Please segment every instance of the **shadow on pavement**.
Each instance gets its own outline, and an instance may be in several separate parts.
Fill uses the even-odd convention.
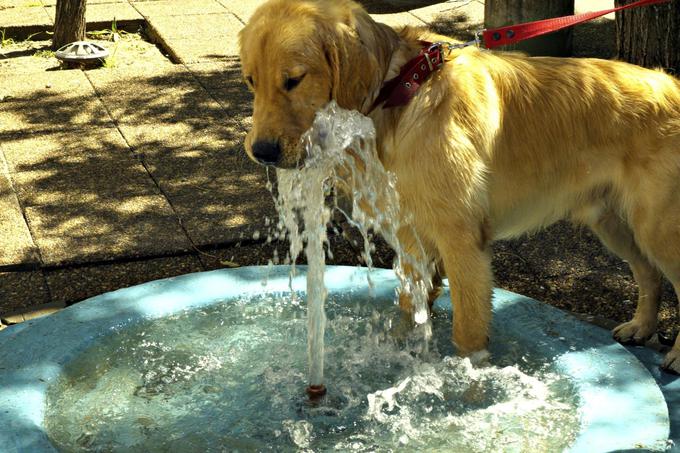
[[[441,3],[441,1],[435,0],[356,0],[371,14],[380,14],[397,13]]]

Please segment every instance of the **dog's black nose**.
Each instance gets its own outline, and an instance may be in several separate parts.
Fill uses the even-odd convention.
[[[253,144],[252,149],[253,155],[258,162],[265,165],[274,165],[278,163],[281,157],[281,150],[278,142],[264,141],[258,141]]]

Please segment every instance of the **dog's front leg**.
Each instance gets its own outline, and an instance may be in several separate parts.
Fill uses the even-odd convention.
[[[429,279],[427,299],[428,309],[429,307],[430,314],[435,300],[442,294],[442,275],[432,261],[431,265],[434,269],[433,274],[425,277],[425,278]],[[413,303],[412,296],[409,294],[403,292],[399,294],[399,303],[402,314],[409,319],[413,319]],[[403,271],[408,279],[414,282],[424,278],[409,264],[403,264]]]
[[[440,237],[437,244],[449,282],[453,312],[453,326],[452,339],[460,355],[469,356],[472,360],[482,361],[488,356],[487,347],[491,314],[492,276],[490,252],[485,244],[480,244],[480,240],[473,234],[454,235],[449,233]]]
[[[404,255],[401,264],[402,271],[406,279],[414,283],[422,282],[429,288],[428,303],[430,307],[434,299],[438,294],[433,286],[432,278],[437,276],[429,274],[422,275],[414,266],[410,261],[414,263],[432,263],[433,259],[433,254],[429,247],[417,237],[411,225],[403,225],[397,233],[397,239]],[[405,319],[413,320],[413,295],[408,292],[401,291],[399,295],[399,303],[401,311]],[[437,278],[436,283],[441,286],[441,278]]]

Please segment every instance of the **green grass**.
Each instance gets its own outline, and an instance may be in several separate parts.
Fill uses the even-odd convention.
[[[117,29],[117,21],[114,19],[110,29],[99,30],[95,31],[87,32],[86,35],[91,38],[116,42],[129,33],[125,32],[127,31]]]
[[[119,42],[116,41],[113,51],[102,63],[102,67],[109,69],[114,68],[116,65],[116,54],[119,46]]]
[[[4,30],[6,29],[0,30],[0,48],[2,48],[10,46],[16,43],[15,42],[12,38],[10,38],[6,37],[6,30]]]
[[[33,56],[35,57],[48,59],[54,57],[55,55],[54,51],[50,50],[48,50],[42,49],[44,50],[39,50],[34,53]]]
[[[32,34],[31,34],[23,41],[28,41],[32,40],[32,38],[45,32],[37,32]]]
[[[111,69],[116,67],[117,65],[116,58],[115,60],[115,55],[111,55],[102,61],[102,67],[107,69]]]

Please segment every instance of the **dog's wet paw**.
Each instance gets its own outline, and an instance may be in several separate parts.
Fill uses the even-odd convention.
[[[489,360],[490,362],[491,355],[489,351],[485,349],[482,350],[477,351],[467,356],[473,366],[478,367],[483,367],[489,365]]]
[[[635,320],[633,320],[622,324],[613,329],[613,336],[615,340],[624,345],[640,345],[645,343],[655,331],[655,325],[648,325]]]
[[[673,374],[680,375],[680,349],[673,349],[667,353],[661,365],[662,370]]]

